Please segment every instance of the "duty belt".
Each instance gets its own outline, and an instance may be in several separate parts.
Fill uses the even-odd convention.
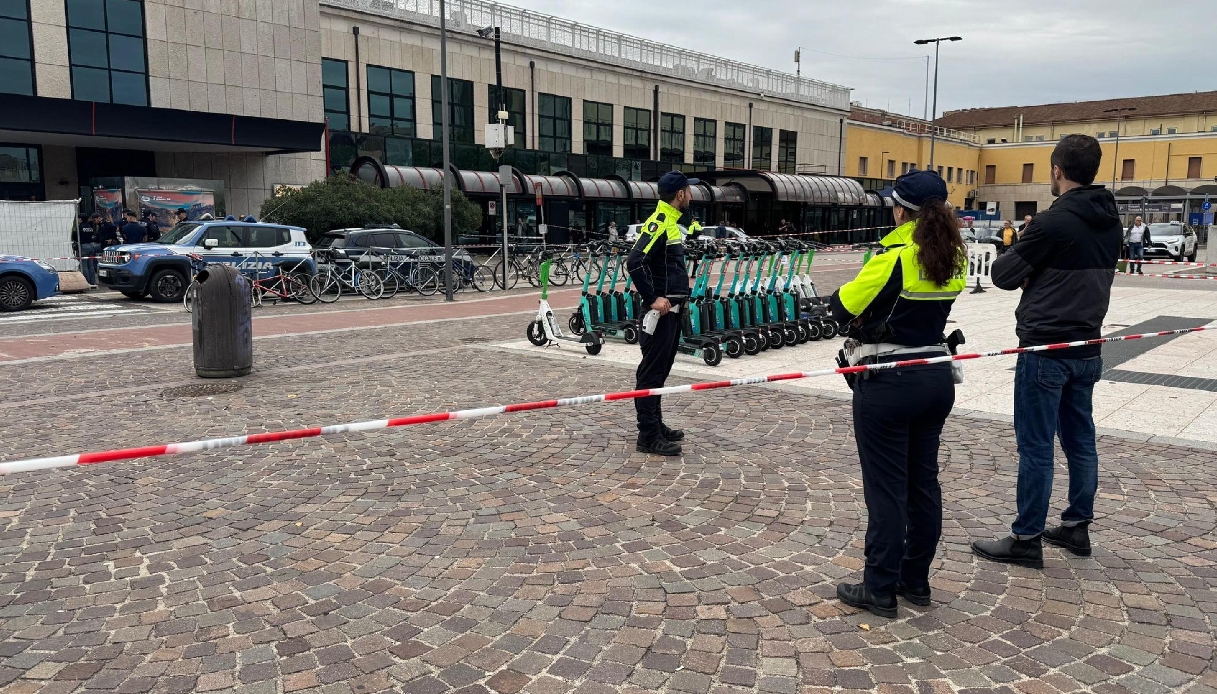
[[[890,343],[883,343],[863,344],[851,339],[844,342],[843,356],[849,366],[856,366],[865,360],[869,363],[874,363],[877,358],[919,353],[935,353],[948,354],[950,350],[944,345],[908,346]]]

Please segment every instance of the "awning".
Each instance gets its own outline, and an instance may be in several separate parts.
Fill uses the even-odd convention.
[[[711,186],[715,201],[724,204],[746,204],[747,200],[746,193],[740,186],[730,184],[721,187],[717,186]]]
[[[501,192],[497,173],[460,170],[461,190],[468,194],[487,195],[497,195]]]
[[[659,200],[659,195],[657,183],[649,182],[645,182],[629,181],[628,183],[631,193],[631,197],[636,200]]]
[[[535,194],[538,185],[540,185],[540,191],[543,196],[550,197],[570,197],[575,198],[579,197],[578,191],[572,181],[564,177],[553,176],[524,175],[528,187],[527,194]]]
[[[442,188],[443,175],[440,169],[391,165],[383,165],[370,157],[361,157],[352,166],[352,174],[360,180],[387,188],[406,186],[426,190]]]
[[[708,188],[705,184],[698,184],[696,185],[690,186],[693,200],[695,202],[709,203],[713,201],[710,190]]]
[[[623,183],[613,180],[580,178],[579,180],[584,192],[584,198],[591,200],[595,199],[614,200],[626,200],[630,196]]]
[[[865,195],[865,205],[875,207],[885,207],[884,199],[876,193],[868,192]]]

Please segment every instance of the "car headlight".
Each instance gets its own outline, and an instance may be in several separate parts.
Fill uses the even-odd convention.
[[[48,272],[57,274],[58,270],[52,266],[46,263],[42,262],[37,262],[37,265],[44,270],[48,271]]]
[[[119,264],[125,264],[130,263],[133,258],[133,254],[125,251],[115,253],[116,262]]]

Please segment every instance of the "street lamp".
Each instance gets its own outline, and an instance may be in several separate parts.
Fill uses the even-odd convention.
[[[1120,114],[1137,110],[1137,107],[1122,107],[1103,110],[1103,113],[1112,113],[1117,114],[1117,126],[1115,148],[1113,156],[1113,168],[1112,189],[1113,195],[1116,188],[1117,167],[1119,163],[1118,152],[1121,133],[1121,121],[1128,116],[1118,115]]]
[[[452,239],[452,219],[451,200],[452,174],[450,164],[450,119],[449,88],[447,70],[447,40],[445,0],[439,0],[441,91],[441,120],[443,159],[443,216],[445,251],[445,261],[444,276],[446,301],[452,302],[454,293],[452,265],[453,256]]]
[[[489,133],[486,140],[491,153],[497,164],[506,146],[511,144],[508,137],[508,128],[504,127],[509,115],[506,110],[501,65],[501,31],[499,26],[488,26],[477,31],[478,36],[487,39],[493,37],[495,46],[496,87],[498,96],[496,116],[498,135],[502,140],[501,147],[492,147]],[[499,214],[502,224],[502,239],[503,269],[502,288],[507,289],[508,270],[510,266],[509,257],[509,224],[507,196],[507,183],[513,180],[510,165],[500,165],[499,170],[500,187],[501,191],[500,200],[501,209]]]
[[[930,39],[921,39],[914,41],[915,45],[935,44],[934,86],[933,95],[933,106],[930,119],[931,137],[931,145],[929,166],[931,170],[934,170],[936,133],[934,123],[937,113],[936,106],[938,86],[938,63],[940,43],[944,41],[948,41],[952,42],[961,41],[963,37],[955,36]]]

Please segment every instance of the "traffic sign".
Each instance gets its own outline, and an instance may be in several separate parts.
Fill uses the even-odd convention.
[[[536,182],[534,185],[536,203],[537,207],[542,205],[542,185],[540,182]]]
[[[497,216],[497,201],[491,200],[488,204],[488,212],[489,216]]]
[[[1206,200],[1202,203],[1202,210],[1207,211],[1211,210],[1212,208],[1212,204],[1210,201]]]

